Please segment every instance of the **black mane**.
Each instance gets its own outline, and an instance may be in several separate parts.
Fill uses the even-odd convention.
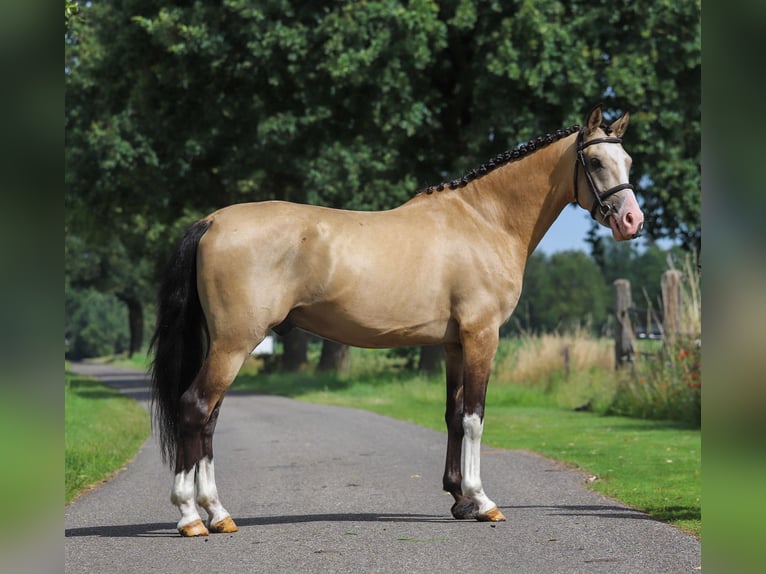
[[[472,181],[479,178],[504,165],[527,156],[534,152],[576,132],[581,129],[578,124],[565,129],[560,129],[555,132],[534,139],[513,149],[497,155],[477,168],[468,171],[459,179],[454,179],[448,182],[443,182],[435,186],[429,186],[417,193],[431,194],[435,191],[442,192],[446,187],[452,190],[464,187]]]

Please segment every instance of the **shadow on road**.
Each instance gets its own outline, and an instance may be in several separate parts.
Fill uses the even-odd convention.
[[[598,505],[559,505],[555,506],[535,505],[529,505],[525,506],[501,506],[500,508],[508,511],[527,509],[533,509],[548,510],[545,515],[556,516],[583,516],[626,519],[655,520],[655,519],[637,510],[628,507],[620,506]]]
[[[99,374],[98,380],[93,380],[85,376],[73,375],[69,383],[71,389],[79,394],[91,399],[106,398],[114,399],[114,394],[104,391],[102,385],[108,386],[129,398],[139,401],[149,401],[151,396],[149,384],[144,375],[139,373],[134,375],[121,373],[109,375]]]
[[[310,523],[317,522],[382,522],[405,523],[458,523],[452,517],[441,515],[361,513],[339,513],[337,514],[318,514],[252,517],[248,518],[236,517],[236,522],[241,527]],[[112,538],[133,537],[174,537],[178,536],[174,522],[153,523],[87,527],[66,529],[65,537],[87,537],[91,536]],[[546,515],[577,516],[595,516],[607,518],[626,519],[655,520],[641,512],[622,506],[595,505],[597,506],[569,505],[546,506],[540,505],[516,506],[509,505],[500,507],[510,513],[525,509],[547,511]]]
[[[326,514],[271,516],[244,518],[238,517],[234,519],[239,527],[310,523],[315,522],[384,522],[407,523],[444,522],[455,522],[451,517],[415,514],[343,513],[339,514]],[[65,537],[85,537],[90,536],[116,538],[127,537],[157,537],[178,536],[175,523],[153,523],[73,528],[65,530]]]

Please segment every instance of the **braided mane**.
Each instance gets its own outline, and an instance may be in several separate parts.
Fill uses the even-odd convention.
[[[435,191],[440,192],[447,188],[453,190],[464,187],[473,180],[477,179],[506,164],[530,155],[534,152],[576,132],[581,129],[578,124],[565,129],[561,129],[543,136],[538,137],[518,146],[512,150],[506,151],[497,155],[477,168],[467,171],[462,178],[440,183],[435,186],[429,186],[417,193],[431,194]]]

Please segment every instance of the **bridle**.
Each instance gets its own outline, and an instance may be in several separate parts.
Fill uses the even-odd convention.
[[[635,191],[635,187],[629,183],[620,184],[602,192],[599,192],[585,158],[583,151],[586,147],[597,144],[604,143],[613,143],[622,144],[622,139],[618,137],[605,137],[593,139],[583,143],[585,130],[583,128],[578,134],[576,145],[577,159],[575,164],[574,179],[574,202],[579,205],[578,192],[578,182],[579,168],[582,167],[584,173],[590,189],[595,199],[590,212],[592,218],[596,219],[595,213],[597,208],[604,221],[608,217],[617,212],[614,206],[607,204],[604,200],[621,190],[628,189]]]

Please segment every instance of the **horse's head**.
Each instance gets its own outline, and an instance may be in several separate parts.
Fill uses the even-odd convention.
[[[637,202],[633,186],[629,182],[629,173],[632,160],[622,147],[622,137],[627,128],[630,116],[627,112],[609,126],[604,126],[601,105],[597,105],[590,113],[577,138],[577,154],[574,179],[575,202],[585,209],[589,210],[593,218],[599,223],[611,229],[615,240],[621,241],[638,237],[644,226],[644,216]]]

